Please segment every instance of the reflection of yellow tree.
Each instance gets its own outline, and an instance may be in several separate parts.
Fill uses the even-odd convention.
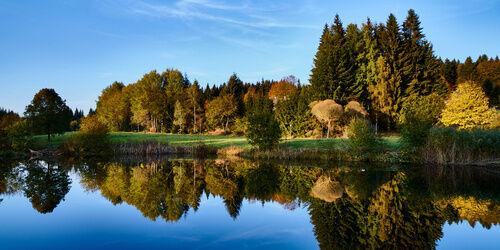
[[[489,228],[493,225],[498,225],[500,222],[500,204],[492,200],[483,200],[472,197],[456,196],[458,197],[454,197],[437,201],[436,204],[443,210],[450,206],[454,208],[457,212],[460,219],[464,219],[468,221],[470,225],[474,227],[476,222],[479,222],[483,227]]]

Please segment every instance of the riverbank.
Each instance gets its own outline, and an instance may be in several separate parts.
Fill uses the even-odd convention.
[[[128,155],[157,156],[164,155],[187,156],[200,158],[209,157],[217,157],[227,159],[233,159],[240,158],[256,160],[295,161],[316,161],[321,162],[344,161],[364,161],[389,163],[418,162],[418,157],[409,156],[404,149],[400,138],[395,135],[380,138],[382,142],[379,149],[369,155],[356,155],[349,146],[349,140],[345,138],[315,139],[294,139],[281,141],[278,149],[264,152],[253,149],[248,143],[246,137],[236,136],[189,135],[150,133],[115,132],[108,135],[111,154],[115,156]],[[63,135],[54,136],[52,141],[48,142],[46,136],[37,136],[33,138],[35,149],[48,154],[52,153],[57,154],[57,149],[71,133],[67,133]],[[460,165],[500,165],[498,157],[492,158],[488,156],[477,160],[440,162],[424,161],[429,164]],[[478,151],[485,151],[479,147]],[[435,154],[440,154],[438,149]],[[469,153],[462,149],[463,153]]]
[[[109,139],[112,144],[123,144],[149,142],[166,143],[171,146],[197,146],[202,145],[214,147],[218,149],[233,147],[241,148],[246,150],[251,148],[246,138],[241,136],[224,136],[204,135],[182,134],[147,133],[125,132],[113,132],[109,134]],[[284,148],[293,149],[329,149],[337,147],[346,147],[347,139],[343,138],[332,138],[328,139],[291,139],[287,140],[283,139],[280,143],[280,149]],[[50,143],[47,139],[47,136],[34,136],[33,141],[37,148],[51,148],[58,147],[71,133],[64,133],[66,134],[52,136]],[[392,136],[388,137],[383,137],[384,142],[391,148],[396,149],[400,146],[400,141],[398,136]]]

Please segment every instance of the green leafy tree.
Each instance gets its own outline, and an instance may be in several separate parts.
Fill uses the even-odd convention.
[[[106,124],[111,131],[116,131],[125,130],[127,126],[130,119],[130,103],[127,97],[123,92],[124,87],[123,83],[118,82],[114,82],[113,84],[104,89],[98,99],[96,107],[96,112],[98,116],[102,123]]]
[[[234,121],[237,114],[237,104],[233,97],[229,95],[224,95],[216,98],[211,101],[207,104],[206,111],[206,116],[208,124],[211,128],[221,127],[224,129],[224,133],[227,134],[228,127],[230,122]]]
[[[201,131],[201,127],[202,115],[203,112],[201,102],[202,104],[202,93],[199,87],[198,81],[195,80],[193,84],[186,90],[187,94],[187,100],[188,108],[192,113],[193,134],[194,133],[198,133],[196,132]]]
[[[56,93],[54,89],[50,89],[44,88],[37,93],[29,105],[27,106],[24,114],[27,119],[28,124],[32,131],[37,134],[47,134],[49,142],[52,134],[60,134],[68,130],[72,116],[72,112],[63,99]]]
[[[440,115],[444,105],[444,99],[435,93],[425,96],[421,96],[413,95],[407,98],[403,104],[399,116],[399,121],[401,129],[401,136],[403,141],[411,148],[417,148],[423,146],[426,141],[427,137],[432,126],[436,125],[438,123]]]
[[[165,118],[165,111],[166,96],[162,86],[160,75],[156,71],[152,71],[149,73],[144,75],[134,86],[131,98],[133,116],[133,121],[137,124],[149,126],[150,130],[157,132],[160,130],[161,121]]]

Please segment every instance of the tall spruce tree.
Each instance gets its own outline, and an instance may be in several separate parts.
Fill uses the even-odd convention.
[[[351,61],[353,65],[354,78],[352,84],[348,87],[347,91],[349,92],[349,100],[355,100],[365,104],[367,99],[367,85],[365,77],[361,76],[359,71],[363,71],[363,68],[366,68],[367,60],[366,61],[367,49],[364,39],[364,32],[358,28],[356,24],[349,24],[346,30],[346,38]]]
[[[327,99],[329,91],[329,87],[332,83],[331,76],[331,70],[333,66],[332,49],[331,34],[327,24],[325,24],[318,48],[317,52],[314,59],[314,66],[311,72],[310,78],[310,82],[312,86],[315,99]]]
[[[351,88],[355,81],[354,62],[347,43],[346,34],[341,21],[337,13],[331,28],[332,32],[333,52],[334,64],[331,72],[332,78],[332,84],[330,87],[333,94],[332,98],[340,104],[345,105],[350,100],[352,95]]]
[[[362,44],[363,44],[361,52],[357,56],[356,61],[357,65],[356,76],[356,86],[363,86],[363,90],[360,94],[358,101],[365,106],[370,105],[370,100],[368,88],[377,84],[377,67],[376,63],[380,52],[377,46],[375,38],[375,28],[370,19],[367,19],[367,22],[363,25],[361,30],[362,34]]]
[[[433,92],[437,92],[441,94],[445,93],[445,88],[439,80],[439,63],[434,54],[431,44],[425,39],[425,36],[422,32],[418,15],[411,9],[409,9],[407,17],[402,26],[403,44],[403,48],[401,58],[402,78],[405,88],[405,96],[416,95],[427,95]]]

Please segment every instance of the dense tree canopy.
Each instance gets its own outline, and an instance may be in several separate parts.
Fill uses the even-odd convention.
[[[46,88],[39,91],[34,97],[30,104],[26,108],[24,115],[26,116],[28,123],[34,133],[39,134],[47,134],[50,142],[50,135],[66,132],[69,127],[70,122],[72,118],[72,112],[63,99],[56,93],[54,89],[46,89]]]

